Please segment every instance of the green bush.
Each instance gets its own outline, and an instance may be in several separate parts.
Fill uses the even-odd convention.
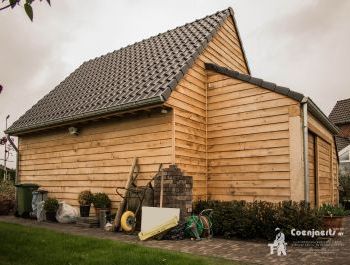
[[[274,203],[263,201],[245,202],[247,201],[231,201],[227,202],[217,201],[199,201],[195,203],[193,209],[196,214],[205,209],[209,208],[214,210],[212,218],[214,235],[229,238],[236,237],[244,239],[261,238],[271,240],[275,237],[275,228],[279,227],[284,232],[286,237],[290,240],[290,231],[294,228],[300,230],[304,230],[321,229],[323,224],[322,217],[317,210],[311,208],[303,202],[298,203],[290,201],[285,201],[278,203]],[[297,239],[295,236],[293,239]]]
[[[345,210],[343,207],[339,207],[328,204],[323,204],[319,209],[319,213],[323,216],[344,216],[349,215],[349,211]]]
[[[344,201],[346,201],[350,200],[350,174],[341,174],[339,177],[339,183],[340,187],[339,194],[339,198],[342,203],[344,203]]]
[[[54,198],[47,198],[45,201],[44,206],[44,210],[47,212],[56,212],[58,210],[59,206],[58,200]]]
[[[82,205],[90,205],[93,201],[93,195],[90,190],[85,190],[81,192],[80,191],[78,198],[79,204]]]
[[[14,186],[12,181],[8,180],[9,181],[4,180],[6,181],[0,181],[0,201],[4,200],[8,200],[13,201],[15,200],[15,186]]]
[[[93,195],[93,203],[96,208],[98,208],[107,209],[111,207],[111,201],[107,194],[105,193],[97,193]]]

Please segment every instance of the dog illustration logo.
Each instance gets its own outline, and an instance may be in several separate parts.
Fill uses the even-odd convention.
[[[279,229],[281,228],[276,228],[275,230],[277,234],[273,243],[269,243],[268,245],[270,248],[270,254],[274,254],[275,249],[276,251],[278,256],[282,256],[281,255],[285,256],[287,255],[287,251],[286,247],[287,243],[285,241],[285,237],[284,233]]]

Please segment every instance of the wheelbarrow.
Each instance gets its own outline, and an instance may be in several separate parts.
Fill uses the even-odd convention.
[[[126,211],[122,214],[120,224],[121,227],[125,232],[130,233],[134,232],[137,224],[137,219],[139,215],[142,206],[148,192],[153,192],[153,188],[151,184],[152,179],[146,186],[140,187],[135,186],[130,188],[118,187],[116,189],[116,193],[123,198],[126,202]]]

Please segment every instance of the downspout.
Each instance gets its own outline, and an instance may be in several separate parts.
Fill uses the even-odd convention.
[[[310,201],[309,196],[309,185],[310,187],[309,178],[309,173],[308,144],[308,108],[307,104],[308,100],[308,97],[304,97],[301,102],[303,111],[303,119],[302,117],[303,123],[303,143],[304,163],[304,198],[307,205]]]
[[[17,154],[16,163],[16,171],[15,180],[15,184],[17,184],[19,173],[19,159],[20,157],[19,150],[14,143],[10,137],[10,135],[7,135],[7,138],[11,145],[13,147]]]

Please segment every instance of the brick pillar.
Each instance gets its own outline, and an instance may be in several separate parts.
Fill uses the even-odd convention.
[[[180,168],[175,165],[170,165],[169,168],[162,169],[163,183],[163,207],[168,208],[180,208],[180,220],[183,221],[186,217],[190,215],[192,211],[192,196],[193,178],[190,176],[184,176]],[[158,176],[154,182],[154,199],[155,207],[159,207],[160,205],[161,176]]]

